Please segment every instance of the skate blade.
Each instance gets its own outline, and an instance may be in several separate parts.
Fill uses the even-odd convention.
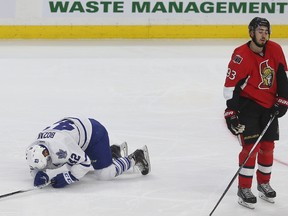
[[[238,202],[239,204],[247,208],[251,209],[255,209],[255,204],[253,203],[248,203],[243,201],[243,199],[239,197]]]
[[[144,151],[144,156],[148,164],[149,169],[147,174],[146,175],[151,172],[151,165],[149,155],[148,148],[146,145],[142,147],[143,153]]]
[[[270,203],[275,203],[275,202],[274,198],[270,198],[265,196],[262,192],[259,192],[259,196],[261,199]]]
[[[120,146],[121,156],[123,153],[123,157],[127,157],[128,155],[128,147],[127,142],[123,142]]]

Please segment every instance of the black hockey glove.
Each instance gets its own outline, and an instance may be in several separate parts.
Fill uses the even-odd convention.
[[[237,114],[237,112],[233,110],[227,109],[226,108],[224,115],[228,129],[230,130],[232,134],[237,135],[243,133],[245,129],[245,125],[240,124]]]
[[[276,102],[272,108],[271,109],[271,115],[274,115],[279,118],[285,115],[287,111],[288,105],[288,100],[284,98],[278,98],[277,97]]]

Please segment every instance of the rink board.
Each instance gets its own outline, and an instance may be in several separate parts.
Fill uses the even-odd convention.
[[[107,38],[112,39],[112,38],[141,39],[161,39],[170,38],[174,39],[205,38],[248,38],[248,30],[246,25],[238,25],[234,26],[226,25],[157,25],[150,26],[146,25],[140,25],[107,26],[81,25],[69,26],[65,25],[61,26],[33,25],[16,25],[14,26],[0,26],[0,38],[5,39],[78,39],[103,39]],[[288,25],[275,25],[273,28],[271,37],[276,38],[288,38]]]

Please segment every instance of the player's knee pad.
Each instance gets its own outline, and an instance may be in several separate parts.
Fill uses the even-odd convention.
[[[240,153],[240,157],[244,159],[245,158],[247,157],[254,146],[254,144],[246,144],[242,146],[242,151]],[[259,144],[253,151],[252,153],[251,151],[250,158],[256,158],[257,153],[259,150]]]
[[[273,141],[262,141],[260,144],[260,149],[259,154],[266,155],[266,156],[273,155],[274,148],[275,144]]]
[[[260,143],[260,147],[262,150],[266,150],[269,151],[274,150],[275,143],[272,141],[261,141]]]
[[[116,174],[116,170],[114,164],[111,165],[105,168],[99,170],[95,170],[95,174],[97,179],[100,180],[113,180],[111,179],[115,178]]]

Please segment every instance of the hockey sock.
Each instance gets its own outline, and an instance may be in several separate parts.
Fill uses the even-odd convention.
[[[258,165],[257,176],[257,180],[259,184],[268,183],[270,180],[273,162],[273,158],[274,142],[270,141],[262,141],[260,144],[260,149],[258,155]]]
[[[242,169],[239,174],[238,181],[239,179],[239,187],[242,188],[251,188],[252,184],[253,177],[256,160],[257,153],[259,149],[259,147],[257,147],[250,156],[246,163]],[[249,153],[253,146],[253,144],[244,144],[242,150],[239,155],[239,166],[243,165],[242,164],[246,159]]]
[[[116,176],[120,175],[124,172],[125,172],[129,169],[130,169],[132,161],[131,163],[131,160],[127,157],[122,157],[120,158],[113,158],[113,164],[115,165],[116,171]]]

